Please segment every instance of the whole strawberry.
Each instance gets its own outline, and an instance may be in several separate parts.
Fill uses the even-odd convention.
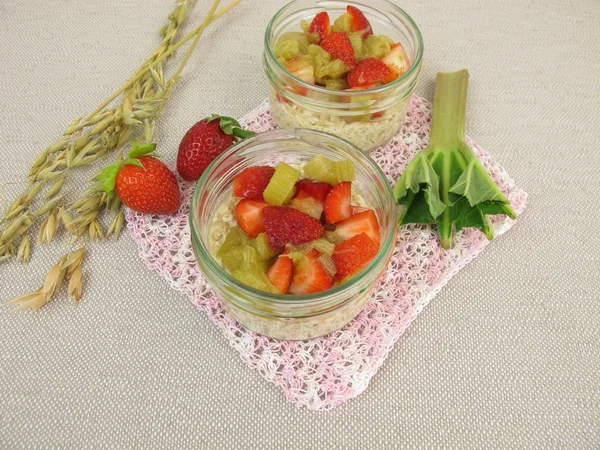
[[[198,180],[207,167],[218,155],[231,146],[235,138],[244,138],[254,134],[253,132],[242,130],[240,125],[235,119],[228,117],[222,117],[215,114],[198,122],[189,129],[184,136],[179,146],[177,161],[177,169],[181,177],[189,181],[194,181]]]
[[[173,214],[179,209],[181,202],[179,187],[176,177],[165,164],[159,160],[154,152],[155,144],[142,144],[133,140],[133,147],[126,161],[105,168],[98,178],[104,182],[103,188],[109,196],[113,196],[115,191],[123,203],[130,208],[136,211],[149,214],[164,215]]]

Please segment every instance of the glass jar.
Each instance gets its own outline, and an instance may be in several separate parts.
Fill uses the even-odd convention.
[[[389,181],[376,162],[348,142],[323,132],[303,129],[280,129],[259,134],[234,145],[216,158],[202,175],[195,188],[190,210],[190,224],[192,243],[197,262],[207,282],[211,285],[227,311],[244,326],[258,333],[274,338],[293,340],[309,339],[326,334],[342,327],[356,316],[369,300],[380,275],[384,272],[394,249],[398,228],[398,212]],[[225,214],[232,213],[232,183],[236,175],[247,167],[261,165],[275,166],[281,161],[297,166],[302,166],[315,155],[322,155],[333,160],[349,159],[354,164],[357,178],[353,184],[366,202],[374,209],[381,227],[381,248],[373,261],[360,273],[348,281],[323,292],[305,295],[283,295],[269,293],[251,288],[231,276],[219,263],[215,256],[216,252],[213,230],[219,217],[223,217],[223,209],[229,209]]]
[[[402,44],[411,63],[409,70],[395,81],[374,89],[362,90],[334,90],[308,83],[289,73],[275,56],[274,49],[277,40],[283,33],[300,30],[300,20],[310,21],[318,12],[327,11],[332,21],[346,11],[346,2],[334,1],[294,0],[281,9],[271,20],[266,29],[264,45],[263,64],[269,83],[269,100],[274,119],[281,128],[307,128],[321,130],[341,137],[353,143],[364,151],[369,151],[385,143],[398,132],[405,118],[411,95],[415,88],[421,71],[423,50],[422,36],[416,24],[403,10],[386,0],[356,0],[351,3],[360,9],[369,20],[376,35],[383,34]]]

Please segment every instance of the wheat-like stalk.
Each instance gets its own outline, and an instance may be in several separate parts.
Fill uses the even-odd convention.
[[[70,280],[68,289],[69,295],[75,299],[76,303],[78,302],[82,291],[82,271],[81,267],[84,256],[84,248],[81,248],[63,257],[54,265],[46,275],[42,286],[39,290],[21,295],[6,302],[6,304],[19,304],[14,310],[18,311],[30,309],[36,311],[45,305],[52,297],[60,286],[65,276],[70,275]]]
[[[176,0],[176,6],[170,13],[166,23],[159,31],[161,42],[130,80],[112,95],[87,117],[81,117],[73,121],[58,140],[38,155],[29,171],[27,187],[6,210],[0,226],[0,263],[15,256],[24,263],[30,260],[31,244],[27,233],[37,220],[42,220],[37,243],[51,243],[61,224],[73,235],[71,245],[85,235],[92,239],[103,239],[109,236],[118,237],[124,225],[125,219],[119,197],[110,198],[102,192],[101,183],[94,181],[78,199],[68,204],[61,193],[71,171],[77,168],[94,164],[111,156],[116,149],[128,143],[139,128],[143,128],[143,141],[152,143],[156,118],[164,106],[206,27],[243,0],[234,0],[217,12],[221,0],[215,0],[202,23],[179,41],[177,37],[196,0]],[[70,277],[68,294],[78,302],[81,295],[82,285],[82,273],[80,269],[69,270],[69,264],[66,256],[49,271],[40,290],[11,299],[8,303],[21,303],[20,309],[38,309],[47,303],[68,271]],[[174,74],[166,80],[164,63],[179,47],[194,39]],[[106,210],[114,214],[111,224],[105,233],[98,219]],[[46,191],[42,205],[37,209],[32,205],[44,188]],[[20,239],[18,250],[14,250],[16,239]],[[115,102],[121,94],[121,102]]]
[[[67,230],[77,237],[87,234],[92,238],[103,237],[103,232],[97,220],[106,209],[116,214],[109,234],[118,237],[123,224],[119,225],[120,202],[101,195],[100,183],[93,183],[80,199],[68,205],[61,193],[71,169],[94,164],[112,155],[116,149],[128,143],[138,128],[144,127],[144,141],[152,142],[155,119],[166,103],[174,86],[205,28],[242,0],[235,0],[217,12],[220,1],[215,1],[201,25],[177,42],[177,36],[196,0],[176,0],[176,6],[170,13],[166,23],[160,30],[161,43],[127,83],[105,101],[89,116],[76,119],[65,131],[62,137],[38,155],[29,172],[29,183],[22,193],[7,209],[0,225],[4,224],[0,231],[0,262],[14,256],[13,242],[25,234],[39,219],[43,220],[39,242],[49,243],[55,235],[61,221],[45,216],[58,209],[62,211],[57,217],[63,217],[67,209],[76,216],[69,221],[61,220]],[[194,39],[173,77],[166,79],[164,73],[164,63],[179,47]],[[35,210],[32,203],[49,184],[42,206]],[[122,100],[118,105],[114,102],[122,93]]]

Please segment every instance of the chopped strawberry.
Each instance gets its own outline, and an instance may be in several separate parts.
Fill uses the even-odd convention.
[[[377,254],[379,247],[367,234],[363,232],[354,236],[340,244],[336,246],[332,256],[337,271],[336,276],[339,279],[343,279],[349,276],[354,275],[363,269]]]
[[[322,12],[315,15],[310,25],[309,29],[309,33],[317,32],[322,39],[330,34],[331,30],[331,25],[329,16],[327,12]]]
[[[259,234],[265,231],[265,226],[263,218],[263,209],[269,206],[269,204],[262,200],[243,199],[236,205],[235,210],[236,219],[241,228],[251,237],[254,238]]]
[[[264,225],[271,247],[276,248],[282,248],[288,243],[295,245],[299,245],[320,238],[325,234],[325,230],[321,223],[317,220],[300,211],[293,208],[278,206],[268,206],[263,210]]]
[[[325,50],[334,58],[342,60],[347,66],[351,68],[355,66],[355,56],[353,47],[349,38],[344,32],[333,32],[321,40],[320,45]]]
[[[288,293],[296,295],[309,294],[323,291],[331,288],[333,283],[332,277],[329,273],[319,261],[320,253],[313,248],[305,256],[300,259],[294,268],[294,274]]]
[[[267,276],[269,280],[277,290],[278,294],[286,294],[292,280],[293,270],[293,261],[288,257],[283,255],[278,257],[273,265],[267,270]]]
[[[355,215],[366,211],[370,211],[370,209],[368,208],[357,206],[351,206],[351,211],[352,215]]]
[[[294,198],[289,201],[289,206],[302,212],[306,214],[315,219],[320,220],[323,212],[324,208],[323,202],[320,202],[314,198],[309,196],[304,192],[302,192]]]
[[[236,176],[233,182],[233,191],[235,196],[238,197],[250,199],[262,199],[264,190],[265,190],[275,171],[275,168],[268,166],[255,166],[246,168]]]
[[[352,238],[354,236],[364,232],[375,242],[378,247],[380,243],[380,227],[376,216],[372,209],[352,216],[336,224],[335,233],[345,240]]]
[[[381,61],[389,67],[390,73],[385,77],[384,82],[388,83],[393,81],[407,72],[410,66],[410,62],[405,52],[401,43],[397,43],[392,47],[390,51]]]
[[[355,32],[365,30],[361,37],[364,39],[373,34],[372,28],[369,21],[359,9],[353,6],[347,5],[347,13],[353,17],[352,26],[352,31]]]
[[[351,216],[351,182],[341,182],[332,188],[325,200],[324,208],[326,223],[333,224],[348,218]]]
[[[318,201],[323,202],[328,194],[332,187],[332,186],[327,183],[323,182],[318,182],[307,179],[304,179],[297,182],[296,185],[297,192],[296,197],[301,198],[311,197]]]
[[[391,73],[391,69],[383,62],[377,58],[371,57],[373,58],[367,58],[359,62],[354,69],[349,72],[347,79],[348,85],[352,88],[371,84],[382,81]]]

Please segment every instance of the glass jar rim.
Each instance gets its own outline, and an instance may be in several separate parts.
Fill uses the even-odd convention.
[[[396,87],[410,78],[421,64],[424,46],[421,32],[415,21],[404,10],[388,0],[379,0],[388,4],[406,18],[416,35],[417,39],[417,49],[415,59],[412,63],[407,72],[391,82],[375,88],[356,91],[343,91],[344,95],[353,96],[361,96],[372,93],[380,93]],[[322,94],[335,94],[340,92],[339,90],[331,89],[313,84],[305,81],[287,70],[276,57],[270,42],[270,38],[275,21],[283,14],[284,10],[297,0],[292,0],[283,7],[272,17],[267,26],[264,37],[264,63],[272,62],[281,70],[285,71],[287,76],[291,76],[295,83],[303,87]]]
[[[359,157],[374,170],[387,192],[386,195],[396,207],[391,186],[379,165],[368,155],[362,152],[353,144],[346,140],[332,134],[316,130],[296,128],[298,129],[277,129],[259,133],[243,140],[229,148],[218,156],[206,169],[195,186],[190,207],[189,220],[192,243],[196,248],[207,265],[220,279],[241,292],[245,292],[264,301],[271,306],[278,305],[284,306],[294,305],[311,306],[326,303],[328,299],[344,292],[370,275],[382,260],[386,258],[395,245],[396,234],[393,230],[389,232],[375,258],[358,274],[349,280],[328,290],[312,294],[295,295],[271,293],[250,287],[230,275],[214,258],[203,239],[199,237],[200,231],[198,209],[200,202],[201,195],[213,169],[219,165],[223,160],[249,145],[266,140],[278,134],[289,133],[285,138],[303,140],[299,134],[320,135],[340,141],[354,150]],[[267,314],[261,310],[262,314]]]

